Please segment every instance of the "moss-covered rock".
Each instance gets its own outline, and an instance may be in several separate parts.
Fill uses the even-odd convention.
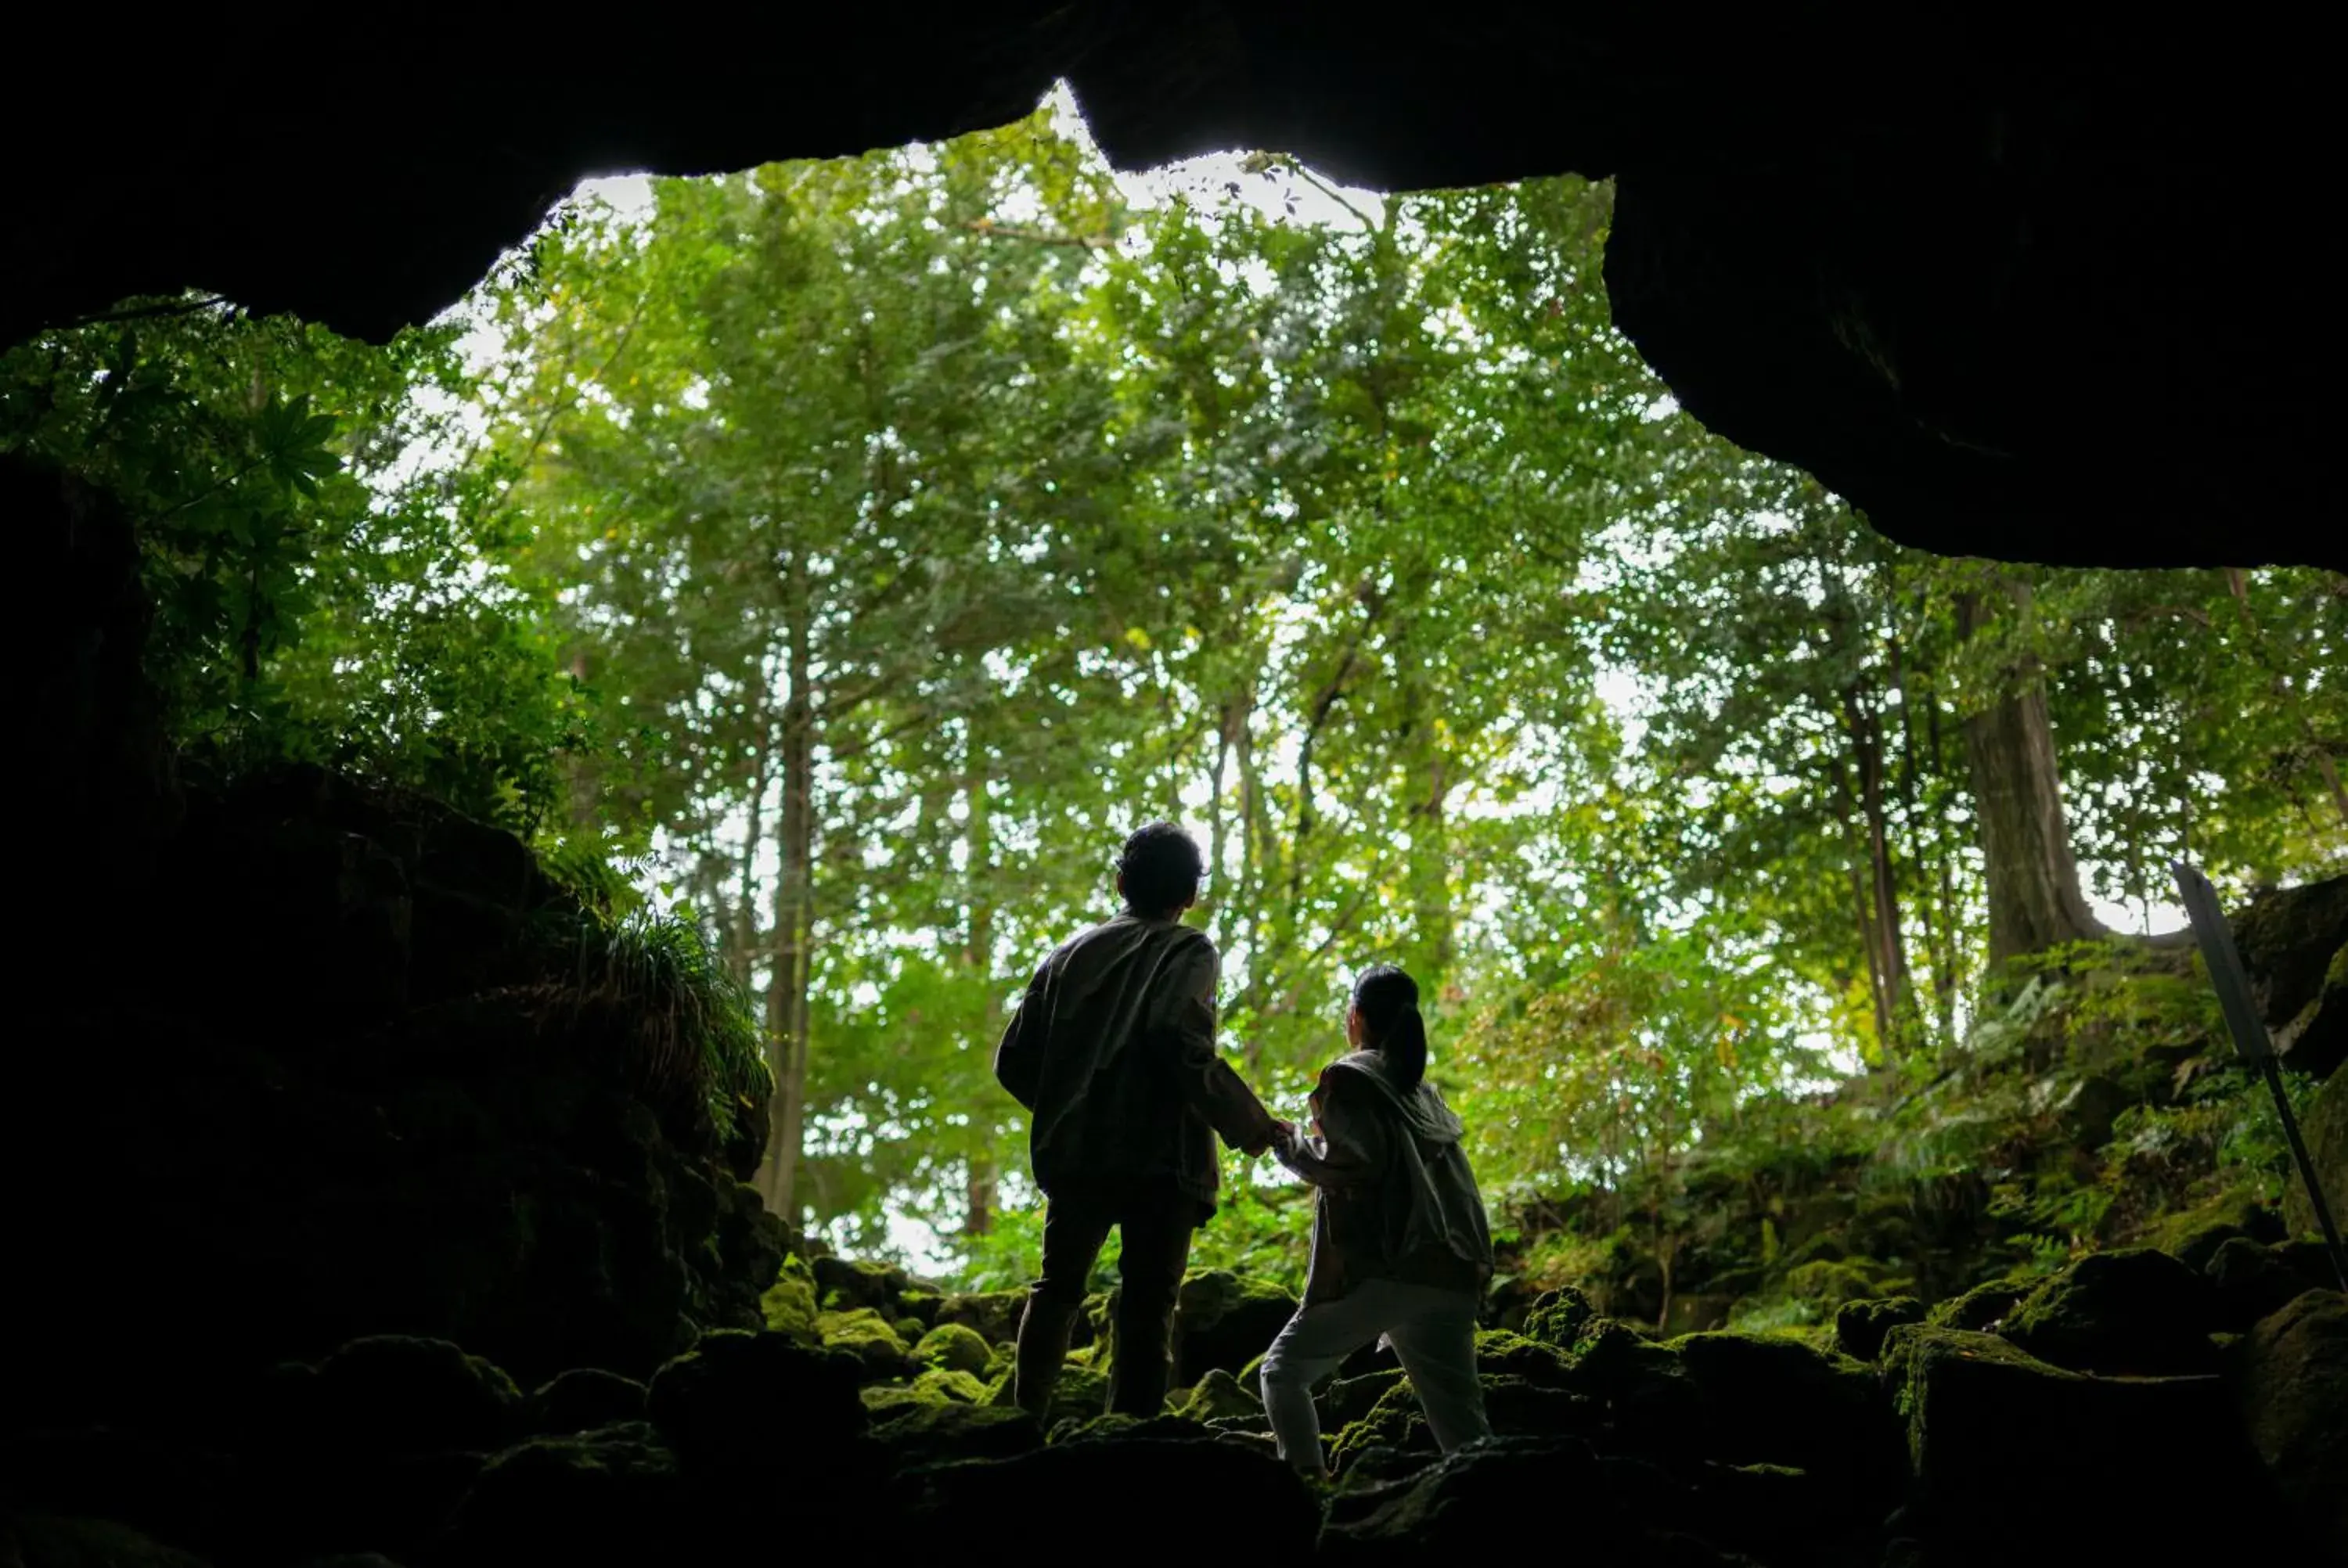
[[[1435,1461],[1397,1466],[1394,1480],[1347,1487],[1331,1499],[1319,1560],[1353,1568],[1438,1562],[1509,1562],[1523,1559],[1526,1524],[1520,1510],[1534,1499],[1545,1517],[1571,1521],[1572,1553],[1576,1560],[1639,1565],[1723,1563],[1722,1555],[1663,1526],[1687,1518],[1686,1491],[1654,1468],[1622,1459],[1602,1459],[1578,1440],[1501,1438]],[[1356,1466],[1363,1470],[1377,1457],[1365,1452]]]
[[[2212,1377],[2108,1378],[2068,1371],[2036,1359],[2000,1337],[1925,1325],[1893,1328],[1881,1357],[1882,1375],[1901,1416],[1915,1485],[1907,1532],[1930,1540],[1951,1562],[2185,1562],[2206,1551],[2237,1562],[2252,1547],[2270,1548],[2268,1510],[2216,1502],[2255,1495],[2260,1484],[2256,1460],[2242,1439],[2220,1381]]]
[[[1400,1368],[1372,1372],[1357,1378],[1334,1379],[1319,1396],[1321,1423],[1324,1430],[1335,1431],[1367,1416],[1379,1399],[1406,1377]],[[1261,1388],[1260,1382],[1242,1386]]]
[[[2336,1225],[2348,1226],[2348,1071],[2333,1071],[2312,1098],[2301,1119],[2302,1136]],[[2282,1216],[2291,1235],[2315,1235],[2320,1229],[2307,1189],[2294,1168],[2285,1182]],[[2330,1004],[2342,1041],[2348,1042],[2348,972],[2341,972],[2335,985],[2337,1000]],[[2334,971],[2348,970],[2348,947],[2334,960]]]
[[[922,1368],[942,1368],[975,1375],[984,1373],[994,1358],[994,1348],[973,1329],[960,1324],[942,1324],[924,1334],[911,1349],[911,1360]]]
[[[437,1559],[463,1568],[505,1568],[519,1563],[646,1563],[691,1560],[697,1526],[677,1457],[650,1425],[635,1423],[567,1436],[535,1439],[496,1455],[459,1505]]]
[[[1179,1386],[1193,1385],[1210,1369],[1236,1373],[1262,1353],[1297,1308],[1298,1298],[1271,1282],[1222,1270],[1192,1273],[1184,1279],[1178,1296],[1174,1382]]]
[[[1109,1386],[1107,1374],[1086,1366],[1066,1363],[1054,1388],[1053,1399],[1043,1425],[1047,1432],[1059,1422],[1070,1419],[1084,1420],[1105,1413]],[[985,1403],[992,1408],[1012,1408],[1014,1402],[1015,1378],[1008,1369],[986,1386]]]
[[[1351,1468],[1373,1449],[1406,1454],[1434,1453],[1438,1448],[1426,1426],[1416,1395],[1406,1378],[1390,1384],[1373,1403],[1368,1412],[1330,1435],[1328,1460],[1332,1470],[1342,1472]]]
[[[1674,1445],[1698,1457],[1735,1464],[1774,1463],[1798,1467],[1848,1495],[1887,1506],[1900,1480],[1899,1436],[1890,1405],[1871,1370],[1850,1358],[1780,1337],[1721,1331],[1689,1336],[1671,1343],[1684,1375],[1700,1395],[1701,1420]]]
[[[644,1419],[648,1393],[647,1385],[599,1368],[582,1368],[567,1372],[542,1385],[529,1397],[525,1423],[530,1432],[541,1435],[560,1435]]]
[[[1550,1385],[1511,1375],[1486,1375],[1481,1378],[1488,1419],[1496,1434],[1507,1436],[1578,1436],[1596,1433],[1605,1425],[1609,1415],[1602,1401]]]
[[[2010,1277],[1981,1283],[1952,1297],[1936,1303],[1928,1311],[1925,1321],[1930,1326],[1968,1332],[1992,1332],[2033,1289],[2034,1281]]]
[[[1561,1389],[1571,1386],[1573,1367],[1567,1354],[1551,1344],[1504,1330],[1481,1330],[1475,1335],[1477,1363],[1480,1373],[1515,1377],[1538,1385]]]
[[[880,1263],[828,1255],[815,1258],[810,1267],[819,1307],[825,1312],[847,1313],[870,1308],[891,1321],[901,1315],[897,1304],[903,1292],[911,1286],[911,1277],[900,1267]]]
[[[1783,1286],[1787,1297],[1811,1305],[1823,1316],[1834,1313],[1848,1303],[1905,1294],[1914,1286],[1912,1277],[1871,1257],[1813,1261],[1788,1270]]]
[[[932,1319],[934,1325],[956,1324],[971,1328],[992,1345],[1014,1342],[1028,1293],[1023,1289],[948,1295],[942,1298]]]
[[[868,1419],[858,1395],[859,1373],[853,1359],[808,1348],[784,1335],[718,1330],[704,1336],[694,1350],[661,1368],[650,1386],[647,1407],[652,1419],[677,1450],[697,1463],[753,1464],[784,1454],[845,1446],[865,1430]]]
[[[1880,1350],[1884,1337],[1893,1327],[1924,1321],[1925,1308],[1919,1298],[1905,1296],[1845,1303],[1837,1312],[1834,1324],[1834,1348],[1861,1361],[1873,1361]]]
[[[2255,1193],[2244,1188],[2232,1188],[2216,1194],[2183,1212],[2165,1215],[2145,1232],[2142,1242],[2171,1255],[2195,1271],[2204,1271],[2219,1248],[2230,1238],[2244,1237],[2259,1240],[2279,1235],[2278,1220]]]
[[[1132,1542],[1138,1526],[1137,1499],[1162,1498],[1242,1525],[1245,1555],[1267,1561],[1301,1560],[1312,1554],[1321,1513],[1303,1481],[1260,1446],[1213,1439],[1184,1422],[1193,1438],[1123,1437],[1056,1443],[1007,1460],[966,1461],[929,1467],[910,1477],[911,1539],[908,1548],[915,1557],[955,1562],[970,1554],[972,1543],[999,1537],[1005,1520],[1049,1522],[1056,1540],[1078,1542]]]
[[[960,1460],[1003,1459],[1043,1445],[1040,1426],[1027,1413],[1014,1408],[994,1408],[933,1400],[922,1400],[896,1409],[874,1429],[873,1436],[900,1468]]]
[[[383,1335],[354,1341],[336,1350],[310,1373],[295,1366],[280,1370],[280,1440],[355,1457],[496,1449],[520,1433],[525,1404],[520,1391],[501,1369],[443,1340]]]
[[[1523,1332],[1526,1337],[1562,1350],[1570,1350],[1596,1315],[1589,1299],[1581,1291],[1570,1286],[1545,1292],[1534,1300],[1525,1317]]]
[[[2333,1291],[2308,1291],[2256,1326],[2235,1350],[2237,1406],[2259,1458],[2313,1541],[2348,1544],[2348,1300]]]
[[[938,1314],[945,1299],[942,1293],[925,1286],[916,1285],[908,1287],[900,1294],[896,1308],[904,1317],[919,1323],[924,1332],[938,1322]]]
[[[851,1358],[870,1378],[891,1378],[903,1376],[910,1367],[910,1350],[893,1325],[870,1307],[862,1307],[848,1311],[829,1311],[819,1314],[815,1324],[823,1348]]]
[[[1202,1423],[1217,1418],[1247,1416],[1261,1413],[1262,1408],[1258,1395],[1241,1385],[1232,1373],[1220,1369],[1208,1372],[1185,1397],[1174,1402],[1177,1414],[1187,1419]]]
[[[2214,1353],[2208,1336],[2221,1326],[2212,1285],[2169,1255],[2147,1247],[2089,1255],[2042,1283],[2004,1318],[2000,1333],[2040,1360],[2075,1370],[2115,1375],[2198,1374],[2214,1369]]]
[[[2286,1306],[2307,1288],[2307,1281],[2273,1249],[2241,1236],[2230,1238],[2213,1253],[2204,1272],[2215,1293],[2215,1317],[2225,1332],[2242,1333]]]
[[[808,1263],[794,1255],[785,1256],[778,1277],[762,1294],[758,1307],[767,1330],[789,1336],[811,1346],[821,1343],[818,1327],[819,1309],[814,1279]]]
[[[987,1402],[989,1389],[971,1373],[943,1368],[934,1368],[921,1373],[909,1384],[870,1384],[860,1389],[860,1396],[867,1409],[880,1419],[883,1412],[897,1412],[921,1403],[954,1403],[979,1406]]]

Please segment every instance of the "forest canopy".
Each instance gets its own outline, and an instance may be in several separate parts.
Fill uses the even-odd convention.
[[[2203,865],[2230,897],[2337,871],[2348,843],[2348,578],[2313,569],[2102,572],[1941,558],[1896,547],[1807,476],[1725,445],[1685,415],[1612,323],[1600,269],[1612,191],[1574,176],[1374,200],[1273,154],[1235,161],[1228,186],[1182,192],[1115,176],[1063,105],[951,143],[649,184],[640,207],[582,193],[448,317],[378,349],[203,296],[146,302],[23,343],[0,361],[0,446],[49,456],[120,499],[138,521],[157,614],[148,654],[190,765],[230,774],[301,760],[355,770],[512,828],[596,897],[677,914],[754,1000],[776,1081],[766,1198],[839,1243],[993,1285],[1032,1270],[1036,1226],[1019,1111],[987,1070],[1006,1009],[1051,946],[1115,907],[1108,866],[1123,835],[1154,816],[1190,826],[1210,867],[1196,920],[1220,948],[1225,1047],[1268,1097],[1292,1106],[1340,1043],[1346,980],[1372,961],[1402,963],[1433,1000],[1434,1078],[1467,1118],[1486,1193],[1505,1214],[1601,1194],[1609,1225],[1668,1230],[1690,1165],[1824,1134],[1833,1087],[1852,1077],[1918,1082],[1996,1040],[2038,973],[2157,924],[2176,856]],[[1201,1251],[1292,1276],[1304,1228],[1293,1190],[1245,1175]]]

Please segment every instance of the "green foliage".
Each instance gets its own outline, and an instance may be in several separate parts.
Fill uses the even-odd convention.
[[[737,979],[716,960],[698,927],[686,916],[638,912],[613,921],[590,920],[576,943],[574,972],[562,992],[562,1006],[582,1015],[591,1011],[628,1019],[635,1034],[626,1050],[637,1080],[659,1102],[685,1104],[720,1146],[764,1137],[766,1104],[774,1088],[754,1011]]]
[[[1909,1260],[1810,1256],[1778,1224],[1823,1191],[1962,1210],[1977,1184],[2005,1248],[1979,1266],[2044,1265],[2220,1192],[2271,1192],[2279,1150],[2244,1082],[2196,1066],[2215,1023],[2199,973],[2116,943],[2067,944],[1990,975],[1978,720],[2024,689],[2044,691],[2072,835],[2091,890],[2134,911],[2160,898],[2169,856],[2203,861],[2230,892],[2322,871],[2348,848],[2348,627],[2340,577],[2317,571],[2076,572],[1937,559],[1892,545],[1807,477],[1736,450],[1688,419],[1611,323],[1601,266],[1612,189],[1573,177],[1365,200],[1277,156],[1247,166],[1272,201],[1140,200],[1070,128],[1046,114],[949,143],[651,184],[646,211],[574,201],[448,320],[378,348],[187,300],[43,334],[0,357],[0,447],[49,457],[122,502],[135,520],[158,615],[148,654],[186,753],[230,773],[296,758],[361,771],[519,830],[595,913],[568,1007],[644,1018],[622,1050],[668,1108],[735,1153],[758,1145],[771,1096],[797,1143],[768,1152],[769,1198],[861,1254],[898,1252],[910,1225],[966,1286],[1014,1286],[1035,1269],[1042,1205],[1023,1182],[1025,1119],[987,1072],[1005,1009],[1045,952],[1111,907],[1107,859],[1135,821],[1168,814],[1195,825],[1211,866],[1197,919],[1221,951],[1225,1044],[1270,1102],[1292,1113],[1341,1036],[1347,978],[1381,958],[1411,968],[1426,994],[1437,1081],[1468,1118],[1479,1176],[1513,1237],[1512,1288],[1713,1269],[1789,1326]],[[1294,1286],[1303,1273],[1306,1194],[1235,1159],[1198,1262]]]

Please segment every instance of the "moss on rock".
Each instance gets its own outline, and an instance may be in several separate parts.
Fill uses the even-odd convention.
[[[2307,1291],[2254,1327],[2235,1352],[2238,1408],[2260,1460],[2313,1540],[2348,1542],[2348,1301],[2333,1291]]]
[[[1250,1416],[1262,1413],[1262,1408],[1258,1396],[1241,1385],[1232,1373],[1219,1369],[1208,1372],[1184,1398],[1175,1402],[1177,1413],[1184,1419],[1202,1423],[1217,1418]]]
[[[915,1344],[911,1354],[914,1363],[922,1368],[942,1368],[975,1375],[985,1371],[994,1358],[994,1348],[974,1330],[963,1325],[949,1323],[931,1329]]]
[[[1024,1289],[948,1295],[941,1299],[932,1320],[934,1325],[957,1324],[973,1329],[992,1345],[1014,1341],[1028,1293]]]
[[[869,1378],[890,1378],[902,1376],[908,1368],[911,1352],[892,1325],[871,1307],[861,1307],[848,1311],[827,1311],[819,1315],[815,1326],[823,1348],[852,1358]]]
[[[1479,1330],[1474,1337],[1478,1372],[1516,1377],[1538,1385],[1563,1389],[1571,1385],[1573,1365],[1565,1352],[1550,1343],[1504,1330]]]
[[[2041,1360],[2076,1370],[2116,1375],[2189,1374],[2214,1370],[2214,1353],[2208,1336],[2220,1326],[2214,1286],[2177,1259],[2152,1248],[2133,1248],[2090,1255],[2045,1280],[2006,1317],[1999,1332]]]
[[[756,1463],[763,1457],[806,1448],[818,1452],[847,1443],[866,1430],[867,1417],[858,1395],[858,1363],[839,1355],[808,1348],[784,1335],[717,1330],[703,1337],[694,1350],[665,1364],[651,1383],[647,1407],[652,1419],[678,1450],[696,1461]]]
[[[2255,1459],[2241,1437],[2219,1380],[2213,1378],[2106,1378],[2069,1371],[2037,1359],[2000,1337],[1928,1325],[1894,1327],[1881,1357],[1882,1376],[1900,1415],[1914,1481],[1911,1529],[1952,1562],[2184,1562],[2212,1552],[2224,1561],[2246,1561],[2269,1531],[2268,1510],[2209,1506],[2205,1499],[2247,1496],[2258,1487]]]
[[[993,1408],[923,1399],[894,1409],[874,1430],[875,1439],[901,1467],[955,1460],[1006,1458],[1043,1445],[1043,1435],[1035,1420],[1025,1412],[1014,1408]]]
[[[1523,1327],[1524,1336],[1562,1350],[1571,1350],[1596,1314],[1587,1296],[1570,1286],[1542,1293],[1528,1310]]]
[[[778,1277],[762,1295],[758,1305],[767,1329],[784,1334],[811,1345],[821,1343],[817,1323],[819,1313],[813,1275],[804,1260],[795,1255],[785,1256]]]
[[[463,1568],[499,1568],[522,1562],[568,1563],[675,1561],[690,1543],[692,1517],[679,1460],[651,1425],[637,1422],[570,1436],[537,1438],[496,1455],[458,1508],[438,1559]]]
[[[1845,1303],[1836,1313],[1833,1333],[1834,1348],[1860,1361],[1873,1361],[1879,1353],[1885,1336],[1896,1326],[1923,1322],[1926,1314],[1922,1302],[1914,1296],[1903,1296]]]
[[[1993,1331],[2020,1302],[2029,1295],[2034,1282],[2008,1276],[1977,1285],[1957,1296],[1937,1303],[1926,1312],[1927,1325],[1966,1332]]]
[[[597,1368],[581,1368],[566,1372],[539,1388],[529,1399],[525,1423],[531,1432],[541,1435],[560,1435],[644,1419],[648,1392],[646,1384]]]
[[[1176,1351],[1175,1383],[1192,1385],[1212,1369],[1236,1373],[1262,1353],[1297,1308],[1297,1297],[1271,1282],[1225,1270],[1194,1272],[1184,1279],[1178,1296],[1175,1334]]]
[[[279,1383],[283,1440],[297,1445],[316,1445],[354,1456],[423,1453],[453,1450],[492,1450],[519,1435],[523,1424],[524,1399],[503,1370],[445,1340],[381,1335],[354,1341],[335,1351],[306,1378],[297,1367],[283,1369]]]

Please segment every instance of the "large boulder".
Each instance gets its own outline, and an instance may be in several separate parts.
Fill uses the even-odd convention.
[[[2247,976],[2283,1060],[2291,1066],[2322,1076],[2331,1074],[2348,1055],[2348,875],[2256,897],[2233,914],[2230,921]]]
[[[1571,1349],[1596,1314],[1591,1301],[1581,1290],[1569,1286],[1545,1292],[1534,1300],[1524,1319],[1523,1335],[1561,1349]]]
[[[1237,1373],[1265,1349],[1299,1307],[1297,1297],[1270,1282],[1224,1270],[1189,1274],[1179,1287],[1175,1327],[1176,1364],[1172,1380],[1176,1386],[1191,1386],[1211,1369]]]
[[[974,1543],[997,1538],[1011,1520],[1060,1549],[1082,1551],[1084,1543],[1149,1542],[1146,1500],[1232,1524],[1231,1546],[1250,1559],[1275,1562],[1305,1559],[1313,1551],[1321,1514],[1302,1480],[1260,1445],[1210,1438],[1107,1437],[1058,1443],[1006,1460],[963,1461],[924,1468],[907,1477],[911,1498],[910,1558],[955,1562],[968,1557]]]
[[[703,1523],[687,1490],[677,1457],[651,1426],[635,1423],[561,1437],[536,1438],[495,1456],[458,1507],[435,1559],[457,1568],[503,1568],[524,1563],[592,1564],[695,1561]]]
[[[811,1274],[819,1307],[826,1312],[844,1312],[862,1308],[871,1308],[891,1321],[903,1315],[898,1309],[899,1299],[912,1286],[910,1276],[901,1268],[886,1264],[827,1255],[814,1259]]]
[[[976,1330],[959,1323],[944,1323],[929,1330],[911,1349],[911,1359],[916,1366],[924,1369],[937,1368],[975,1374],[983,1374],[993,1358],[993,1348]]]
[[[861,1307],[846,1311],[827,1311],[819,1315],[816,1326],[823,1348],[854,1360],[870,1378],[884,1379],[901,1377],[911,1368],[911,1350],[891,1323],[871,1307]]]
[[[2276,1249],[2240,1236],[2229,1239],[2211,1255],[2204,1271],[2214,1291],[2218,1326],[2224,1332],[2243,1332],[2289,1304],[2311,1285]]]
[[[866,1430],[868,1416],[858,1394],[859,1376],[854,1360],[804,1347],[785,1335],[725,1330],[705,1335],[694,1350],[666,1364],[652,1380],[647,1406],[651,1419],[676,1450],[695,1464],[751,1467],[803,1455],[831,1460]]]
[[[2335,1291],[2308,1291],[2255,1327],[2238,1348],[2235,1381],[2241,1417],[2252,1445],[2276,1486],[2314,1540],[2348,1551],[2348,1300]]]
[[[1977,1284],[1958,1295],[1935,1303],[1927,1312],[1926,1322],[1932,1326],[1969,1332],[1993,1331],[2032,1292],[2033,1283],[2018,1278],[2003,1278]]]
[[[270,1400],[276,1436],[288,1445],[328,1452],[351,1460],[394,1455],[494,1450],[519,1434],[525,1417],[525,1400],[511,1378],[497,1367],[444,1340],[385,1335],[355,1340],[339,1348],[313,1368],[297,1363],[283,1368],[273,1377]]]
[[[553,1436],[644,1419],[648,1393],[646,1384],[598,1368],[581,1368],[563,1373],[533,1391],[528,1404],[526,1424],[532,1433]]]
[[[2335,1072],[2318,1090],[2301,1118],[2302,1136],[2336,1226],[2348,1227],[2348,1073]],[[2313,1235],[2321,1232],[2313,1204],[2296,1164],[2285,1176],[2283,1211],[2286,1226],[2293,1235]],[[2348,1015],[2348,1001],[2339,1010]]]
[[[873,1437],[900,1468],[962,1460],[1008,1458],[1043,1445],[1043,1432],[1033,1417],[1014,1407],[992,1407],[925,1399],[893,1409],[874,1429]]]
[[[1028,1294],[1025,1289],[989,1292],[949,1295],[942,1298],[936,1308],[934,1322],[939,1325],[956,1324],[970,1327],[993,1345],[1014,1341]]]
[[[1383,1568],[1435,1562],[1510,1562],[1524,1558],[1528,1507],[1569,1533],[1572,1558],[1641,1568],[1667,1563],[1694,1565],[1734,1561],[1673,1527],[1689,1518],[1689,1491],[1661,1471],[1634,1460],[1602,1458],[1578,1440],[1499,1438],[1385,1480],[1349,1485],[1331,1500],[1320,1560],[1344,1568]]]
[[[2006,1317],[1999,1332],[2039,1360],[2076,1370],[2112,1375],[2178,1375],[2212,1371],[2216,1364],[2209,1335],[2219,1327],[2218,1297],[2209,1281],[2168,1254],[2148,1247],[2092,1254],[2045,1280]]]
[[[2239,1432],[2226,1389],[2216,1377],[2110,1378],[2073,1372],[2037,1360],[2000,1337],[1924,1325],[1893,1328],[1882,1354],[1882,1376],[1903,1417],[1913,1485],[1907,1532],[1920,1534],[1957,1563],[2183,1562],[2204,1551],[2243,1562],[2273,1546],[2259,1464]]]
[[[1693,1430],[1680,1435],[1681,1444],[1702,1459],[1738,1465],[1776,1464],[1799,1467],[1860,1508],[1889,1503],[1902,1476],[1895,1416],[1873,1373],[1855,1359],[1787,1337],[1722,1331],[1687,1336],[1669,1345],[1701,1399],[1702,1419]]]

